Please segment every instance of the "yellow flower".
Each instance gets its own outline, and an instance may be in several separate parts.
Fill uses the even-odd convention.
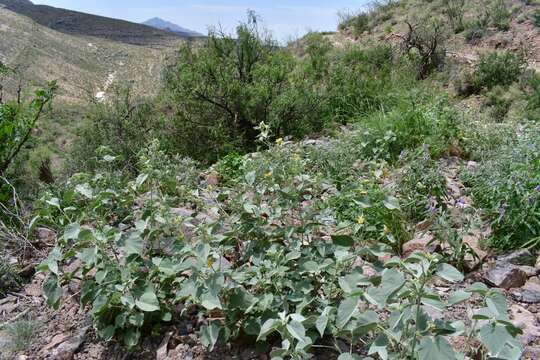
[[[209,257],[207,261],[207,264],[209,268],[212,268],[213,266],[213,258]]]
[[[384,226],[383,234],[386,235],[388,235],[390,233],[390,229],[385,225]]]
[[[275,143],[278,145],[282,145],[284,142],[283,138],[279,138],[277,139],[276,139]]]
[[[272,171],[270,171],[265,174],[264,175],[265,178],[268,178],[272,176],[273,175]]]
[[[364,224],[365,222],[365,218],[363,216],[359,216],[357,219],[357,223],[360,225]]]
[[[208,187],[207,187],[209,191],[212,191],[213,190],[213,186],[210,184],[208,184]]]

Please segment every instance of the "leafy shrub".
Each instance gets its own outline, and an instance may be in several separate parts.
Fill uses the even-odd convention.
[[[365,50],[353,46],[338,54],[330,70],[327,88],[327,93],[328,100],[327,105],[331,113],[332,118],[344,124],[354,118],[358,118],[376,111],[382,106],[391,107],[395,97],[395,91],[409,83],[411,79],[407,78],[408,74],[401,75],[404,79],[399,76],[401,68],[393,63],[393,53],[391,47],[382,45]]]
[[[354,36],[360,36],[364,32],[370,30],[370,14],[367,12],[360,12],[356,14],[342,13],[340,15],[340,22],[338,28],[341,32],[347,29],[351,29]]]
[[[500,122],[504,120],[509,111],[512,104],[512,99],[506,98],[506,92],[503,87],[494,87],[491,91],[486,94],[487,98],[485,102],[485,106],[489,107],[489,112],[491,117],[496,121]]]
[[[92,170],[99,166],[99,161],[104,154],[99,154],[103,148],[107,148],[109,152],[122,159],[122,166],[126,171],[135,172],[138,151],[148,146],[153,134],[162,130],[155,115],[156,110],[153,104],[145,100],[133,99],[130,86],[119,86],[114,88],[109,101],[92,104],[85,115],[84,122],[78,131],[79,133],[76,141],[72,147],[70,159],[72,168],[77,171],[86,170]]]
[[[8,263],[0,256],[0,296],[6,296],[7,292],[12,290],[16,290],[22,286],[22,280],[16,271],[16,269]]]
[[[534,26],[540,27],[540,9],[536,9],[533,14],[532,16],[533,22],[536,25]]]
[[[239,178],[244,172],[244,168],[245,160],[243,156],[237,153],[233,152],[221,159],[219,161],[216,165],[216,169],[222,181],[229,183],[233,182]]]
[[[540,77],[534,73],[533,75],[528,81],[526,85],[525,93],[526,99],[526,117],[532,120],[539,121],[540,119]]]
[[[80,175],[72,179],[71,187],[79,190],[75,204],[59,199],[46,198],[52,222],[58,220],[57,209],[63,210],[65,228],[56,248],[39,268],[49,272],[43,288],[51,305],[58,305],[62,294],[61,285],[72,283],[74,274],[81,279],[81,303],[90,309],[98,334],[105,339],[120,338],[128,348],[139,344],[143,332],[159,331],[164,325],[192,314],[203,320],[197,329],[202,343],[212,350],[218,343],[240,338],[244,341],[272,347],[271,357],[309,358],[316,347],[339,340],[347,342],[347,350],[359,347],[375,356],[451,359],[454,352],[446,338],[451,335],[462,335],[469,339],[477,339],[485,346],[485,354],[511,359],[518,359],[522,350],[515,336],[520,332],[509,323],[504,295],[479,283],[443,299],[429,287],[435,276],[453,283],[464,277],[437,255],[417,253],[404,260],[394,258],[383,263],[376,257],[392,249],[362,234],[371,231],[370,217],[337,223],[324,197],[329,193],[338,195],[332,178],[320,178],[318,162],[299,156],[299,148],[277,146],[266,152],[258,154],[246,163],[244,175],[234,188],[225,188],[219,197],[216,217],[195,225],[189,219],[174,217],[169,208],[170,200],[158,192],[160,181],[150,172],[144,172],[134,180],[103,182],[107,177]],[[426,303],[441,309],[454,306],[470,298],[474,293],[481,296],[483,306],[473,320],[484,319],[482,326],[466,327],[464,321],[433,320],[419,304]],[[376,208],[377,218],[400,209],[397,199],[375,195],[379,190],[368,186],[367,191],[376,191],[373,202],[362,204],[365,211]],[[376,274],[372,276],[364,275],[361,267],[370,264]],[[463,347],[464,352],[472,354],[474,345],[468,341]],[[341,358],[354,355],[336,346]],[[352,176],[344,187],[351,187],[357,180]],[[191,224],[189,233],[179,224]],[[497,336],[497,346],[493,345],[490,335]],[[70,264],[80,264],[77,269],[65,267]],[[389,228],[383,235],[392,236]]]
[[[276,43],[259,28],[256,16],[251,13],[247,22],[237,26],[236,37],[214,31],[200,48],[195,49],[188,43],[182,49],[177,63],[167,71],[165,96],[166,102],[174,114],[171,138],[171,147],[198,160],[214,161],[232,151],[248,151],[256,149],[258,132],[255,127],[262,123],[269,124],[275,137],[290,135],[299,137],[322,128],[325,123],[323,103],[317,82],[306,79],[291,53],[278,47]],[[310,56],[311,61],[316,57]]]
[[[450,23],[453,30],[455,34],[462,32],[464,29],[464,25],[463,21],[464,13],[465,0],[443,0],[443,12],[447,17]]]
[[[526,62],[522,55],[506,51],[504,52],[494,52],[482,55],[475,69],[473,76],[473,84],[478,91],[483,88],[491,89],[496,86],[508,86],[517,80],[525,68]]]
[[[493,0],[489,9],[490,19],[490,23],[494,26],[499,30],[506,31],[510,28],[511,13],[508,9],[505,0]]]
[[[507,139],[507,143],[484,155],[485,160],[480,168],[468,175],[467,182],[471,186],[475,204],[485,209],[492,223],[493,233],[491,245],[502,250],[521,248],[527,243],[534,240],[540,236],[540,214],[539,210],[540,202],[540,160],[539,155],[540,139],[537,127],[533,126],[529,129],[522,129],[519,135]]]
[[[437,161],[432,158],[429,149],[425,148],[420,150],[412,152],[409,156],[405,156],[401,161],[406,164],[401,170],[399,176],[399,190],[405,212],[410,219],[416,222],[432,217],[437,213],[445,210],[445,201],[447,184],[445,179],[440,170]]]

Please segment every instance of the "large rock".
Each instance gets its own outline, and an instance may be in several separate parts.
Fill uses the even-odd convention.
[[[491,285],[500,288],[508,289],[513,288],[517,288],[523,286],[526,282],[528,278],[527,273],[526,273],[518,267],[513,265],[509,263],[497,263],[495,267],[489,270],[485,273],[483,277],[486,282]]]
[[[533,304],[540,303],[540,277],[534,277],[529,279],[525,285],[519,289],[516,289],[512,294],[516,300],[525,303],[529,303]]]
[[[526,249],[522,249],[517,251],[498,258],[497,263],[507,263],[515,265],[535,266],[536,258],[530,251]]]
[[[540,327],[536,319],[535,315],[528,310],[521,306],[515,304],[510,307],[511,320],[514,325],[522,330],[523,334],[519,338],[522,344],[525,346],[535,343],[540,337]]]
[[[51,354],[51,358],[55,360],[71,360],[86,338],[86,335],[90,327],[87,326],[80,329],[74,336],[70,338],[66,341],[62,342],[53,350]]]

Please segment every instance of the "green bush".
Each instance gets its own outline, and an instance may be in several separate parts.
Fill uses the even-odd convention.
[[[493,0],[489,8],[490,20],[491,25],[495,26],[498,30],[507,31],[510,27],[511,13],[508,9],[505,0]]]
[[[99,161],[103,155],[104,149],[122,159],[122,167],[127,171],[136,172],[137,153],[142,149],[148,146],[153,134],[159,133],[163,129],[159,124],[159,120],[156,116],[156,109],[150,101],[134,99],[129,86],[119,86],[111,90],[109,101],[96,103],[90,106],[85,116],[83,124],[79,127],[77,139],[71,148],[70,165],[74,171],[91,170],[99,167]]]
[[[536,25],[534,26],[540,27],[540,9],[536,9],[533,14],[532,16],[533,22]]]
[[[478,170],[468,174],[467,182],[472,189],[475,204],[486,210],[492,225],[493,235],[490,241],[491,245],[502,250],[523,248],[526,244],[540,246],[540,132],[536,124],[522,129],[519,136],[508,137],[505,144],[499,146],[483,155],[484,161]]]
[[[258,132],[255,128],[262,123],[270,125],[272,135],[279,138],[288,135],[300,137],[323,128],[325,122],[324,102],[316,78],[306,78],[303,70],[290,52],[281,48],[259,28],[256,16],[250,13],[248,22],[238,26],[235,37],[213,31],[202,47],[194,48],[188,44],[182,48],[178,62],[167,71],[165,97],[174,114],[172,122],[172,147],[182,154],[188,154],[196,159],[214,161],[232,151],[252,151],[256,149]],[[323,55],[311,47],[308,61],[313,67],[309,72],[324,71],[317,67]]]
[[[339,31],[343,31],[347,29],[351,29],[354,36],[360,36],[364,32],[370,30],[370,21],[371,17],[368,12],[360,12],[356,14],[341,14],[340,16],[341,18],[338,27]]]
[[[504,120],[509,111],[513,101],[506,96],[507,95],[505,89],[499,86],[497,86],[487,93],[486,96],[487,97],[484,105],[489,108],[489,113],[492,118],[496,121],[500,122]]]
[[[465,29],[463,21],[464,14],[465,0],[443,0],[443,12],[447,17],[453,30],[456,34],[461,32]]]
[[[526,64],[524,57],[520,54],[505,51],[503,52],[494,52],[482,55],[477,65],[473,74],[473,83],[476,90],[479,91],[484,88],[491,89],[496,86],[507,86],[518,80],[525,68]]]
[[[201,320],[196,330],[201,342],[211,350],[218,344],[236,340],[259,346],[275,358],[309,359],[319,347],[339,340],[348,346],[331,348],[345,360],[360,351],[398,358],[447,359],[476,353],[480,344],[489,356],[510,359],[520,358],[521,347],[515,337],[521,332],[508,321],[504,295],[481,284],[475,284],[444,299],[436,294],[431,284],[435,281],[461,282],[464,276],[436,254],[415,253],[406,259],[377,260],[380,255],[393,253],[399,241],[392,225],[396,219],[402,219],[399,200],[386,192],[376,174],[379,164],[374,162],[357,171],[368,199],[359,199],[356,207],[364,211],[353,221],[347,221],[348,212],[332,206],[327,197],[346,199],[335,204],[346,204],[352,187],[360,185],[358,175],[347,178],[339,190],[332,178],[322,177],[321,156],[313,161],[301,146],[278,145],[247,160],[241,177],[232,189],[225,187],[215,201],[199,208],[202,213],[215,210],[214,215],[201,222],[172,215],[169,198],[160,193],[159,171],[144,171],[135,179],[123,179],[92,174],[75,176],[69,184],[76,194],[56,198],[46,197],[42,217],[64,224],[57,246],[39,268],[49,274],[43,288],[49,304],[59,306],[63,293],[61,286],[72,282],[74,273],[80,273],[81,303],[89,309],[98,335],[105,340],[117,339],[133,350],[141,341],[142,334],[164,331],[171,323],[194,316]],[[419,304],[426,302],[438,308],[451,308],[469,299],[474,294],[481,296],[482,325],[477,327],[452,319],[433,319]],[[466,343],[457,355],[446,338],[455,334],[476,341]],[[334,154],[346,154],[350,144],[337,142]],[[485,338],[486,333],[497,335],[497,346]],[[375,275],[364,275],[362,266],[371,266]],[[354,161],[354,156],[346,156],[341,165]],[[79,268],[67,270],[67,264],[79,264]],[[335,216],[336,212],[344,215],[340,222]]]

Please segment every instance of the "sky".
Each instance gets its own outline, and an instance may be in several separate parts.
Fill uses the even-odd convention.
[[[233,30],[240,20],[244,20],[247,9],[256,11],[262,18],[266,27],[271,31],[276,39],[283,41],[293,39],[302,35],[309,31],[335,31],[338,21],[337,13],[344,10],[357,11],[367,4],[371,0],[227,0],[77,0],[34,0],[34,4],[43,4],[105,16],[137,22],[142,22],[150,18],[157,17],[173,22],[183,27],[206,34],[209,26],[220,25],[229,32]]]

